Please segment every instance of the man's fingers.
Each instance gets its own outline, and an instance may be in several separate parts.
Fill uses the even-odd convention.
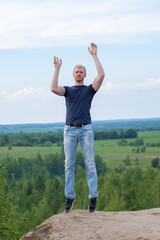
[[[54,64],[57,60],[56,59],[56,56],[54,56]]]
[[[57,66],[61,66],[62,62],[62,60],[60,59],[57,58],[59,57],[54,56],[54,65]]]
[[[92,47],[96,47],[94,48],[98,47],[93,43],[92,42]]]
[[[59,57],[54,56],[54,62],[63,61],[60,59],[57,58]]]

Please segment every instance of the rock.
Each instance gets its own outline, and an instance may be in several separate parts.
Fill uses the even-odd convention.
[[[127,240],[160,240],[160,208],[153,209],[136,211],[112,212],[107,212],[97,211],[93,213],[90,213],[86,210],[72,210],[69,214],[61,213],[57,215],[52,216],[37,227],[20,238],[20,240],[61,240],[59,239],[68,240]]]

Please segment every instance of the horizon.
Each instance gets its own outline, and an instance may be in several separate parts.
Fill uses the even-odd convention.
[[[160,117],[155,117],[151,118],[134,118],[118,119],[110,119],[96,120],[92,120],[92,123],[96,122],[100,122],[115,121],[134,121],[138,120],[136,121],[145,120],[160,120]],[[4,126],[19,125],[37,125],[35,124],[39,125],[52,124],[65,124],[65,121],[61,122],[47,122],[43,123],[39,122],[27,123],[21,123],[5,124],[0,124],[0,126]]]

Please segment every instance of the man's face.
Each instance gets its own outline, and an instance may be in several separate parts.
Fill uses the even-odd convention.
[[[75,80],[75,81],[79,82],[83,81],[86,76],[86,73],[84,68],[82,67],[77,67],[74,69],[73,76]]]

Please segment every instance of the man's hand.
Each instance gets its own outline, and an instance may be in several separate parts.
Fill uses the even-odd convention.
[[[97,55],[97,46],[93,43],[91,43],[91,49],[89,46],[88,49],[89,53],[93,56],[93,55]]]
[[[60,69],[60,68],[62,64],[62,60],[61,59],[57,59],[59,58],[54,56],[54,65],[55,69]]]

